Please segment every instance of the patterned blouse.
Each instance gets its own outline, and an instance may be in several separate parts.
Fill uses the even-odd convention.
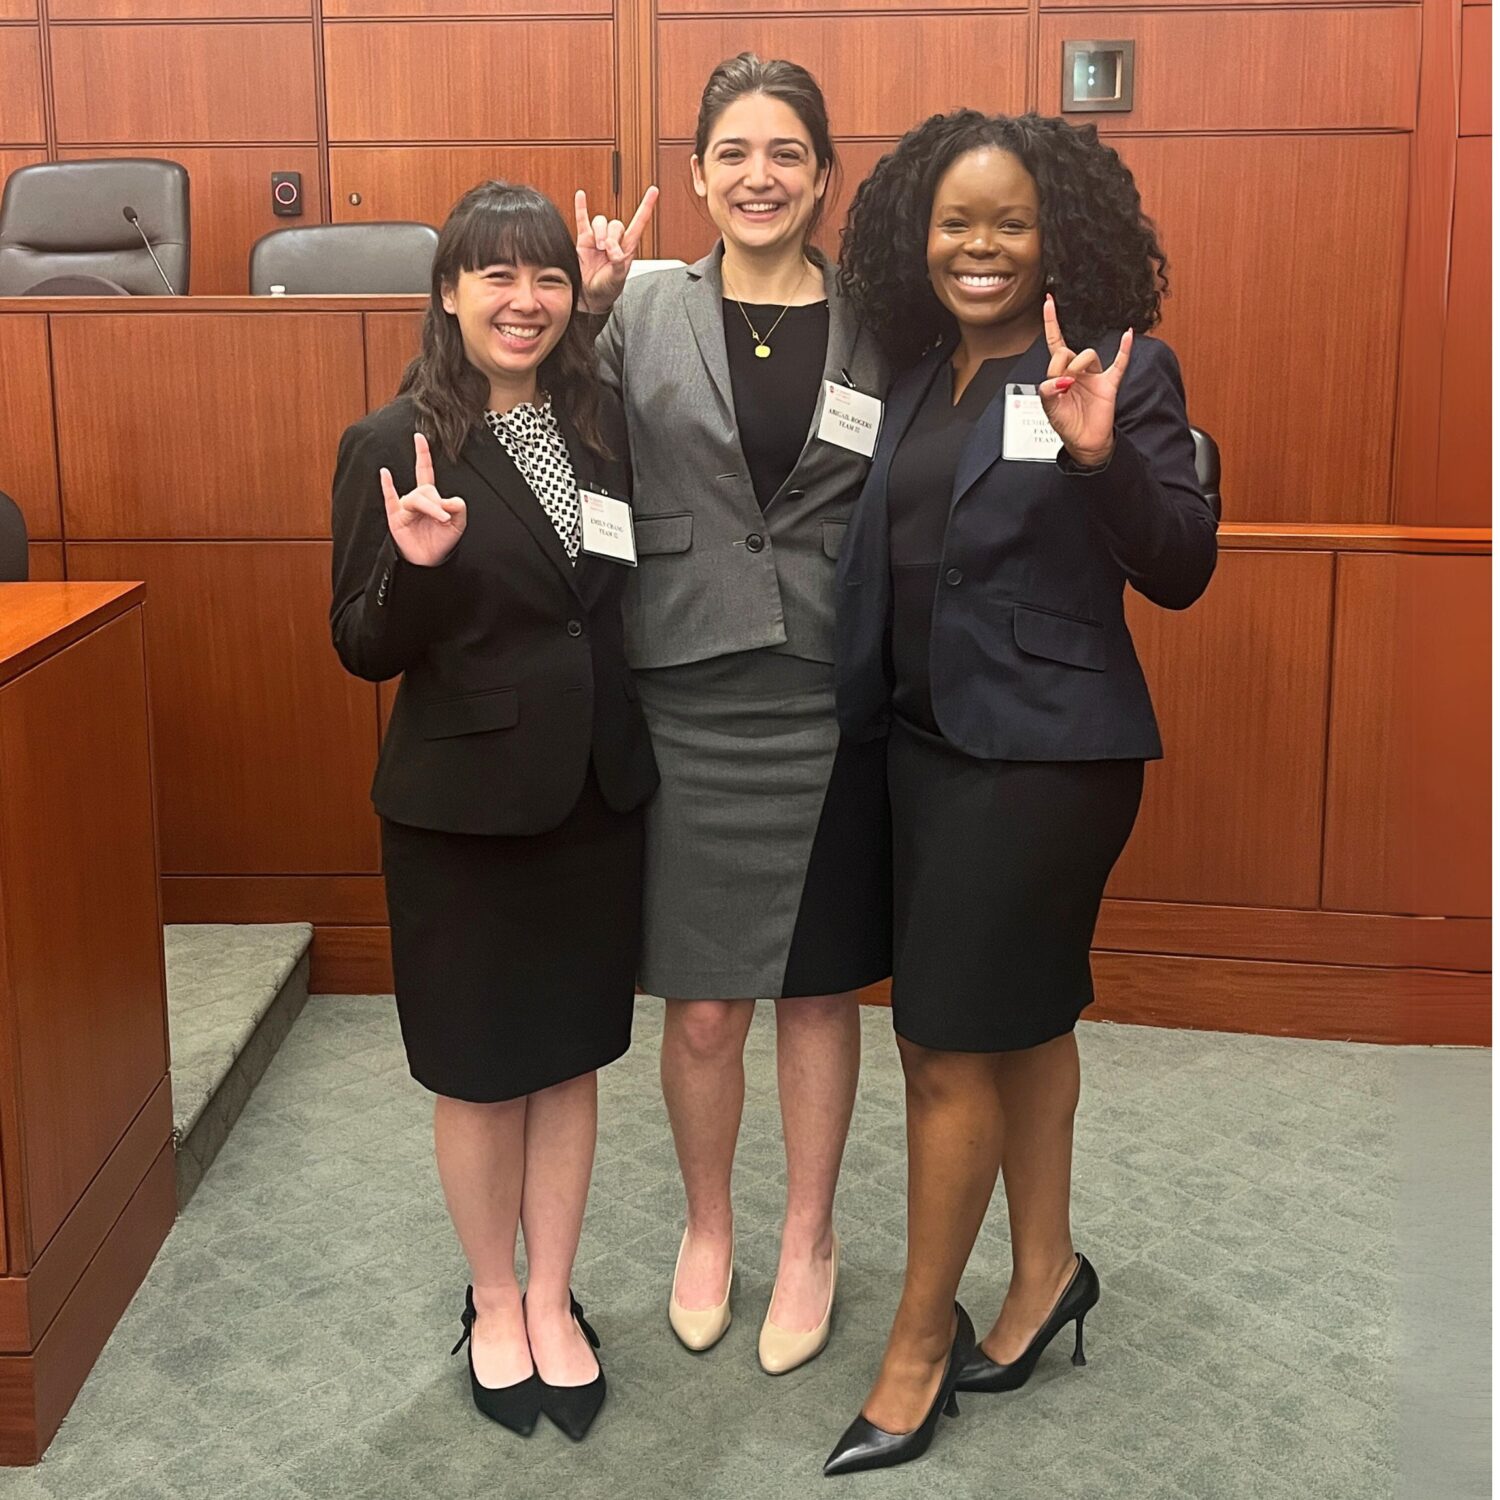
[[[549,396],[544,396],[540,406],[522,402],[506,413],[486,410],[485,420],[548,515],[572,562],[576,563],[581,543],[580,510],[575,477],[566,443],[557,424]]]

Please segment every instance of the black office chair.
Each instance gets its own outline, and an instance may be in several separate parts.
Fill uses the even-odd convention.
[[[103,277],[87,275],[61,275],[47,278],[27,288],[22,295],[30,297],[41,296],[126,296],[130,295],[126,288],[116,282]]]
[[[190,264],[189,174],[179,163],[149,157],[39,163],[12,171],[0,199],[0,295],[23,295],[38,283],[55,277],[90,276],[113,282],[132,295],[160,295],[188,293]],[[126,220],[127,207],[137,222]]]
[[[29,576],[28,540],[25,520],[16,502],[0,491],[0,583],[27,581]]]
[[[1221,470],[1219,449],[1214,439],[1205,432],[1194,427],[1190,429],[1193,438],[1196,475],[1201,489],[1212,509],[1216,519],[1222,519],[1222,501],[1220,491]]]
[[[438,241],[438,231],[424,223],[393,221],[304,226],[274,231],[260,238],[252,247],[248,269],[251,295],[268,295],[273,286],[281,286],[288,295],[393,294],[426,294],[430,289],[432,264]]]

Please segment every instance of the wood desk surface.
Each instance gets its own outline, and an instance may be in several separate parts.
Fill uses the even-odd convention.
[[[0,684],[7,682],[45,658],[144,600],[146,589],[142,582],[31,582],[0,584]]]

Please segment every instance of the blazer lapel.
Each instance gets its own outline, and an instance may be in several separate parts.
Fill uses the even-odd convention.
[[[722,246],[717,247],[689,269],[684,288],[685,309],[707,371],[732,422],[734,409],[732,389],[724,334],[722,305],[723,287],[720,265]]]
[[[596,603],[608,584],[611,570],[626,565],[588,554],[581,549],[570,570],[575,586],[584,604],[590,608]],[[561,410],[554,407],[558,425],[568,449],[576,486],[580,489],[588,489],[603,493],[597,481],[595,460]]]
[[[1044,336],[1039,335],[1032,345],[1024,352],[1005,382],[977,419],[962,452],[956,473],[950,507],[955,506],[962,497],[1002,455],[1003,447],[1006,387],[1014,383],[1036,385],[1045,379],[1049,358]]]

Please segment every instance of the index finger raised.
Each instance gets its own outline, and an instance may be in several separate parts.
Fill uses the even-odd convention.
[[[434,485],[434,470],[428,440],[419,432],[414,435],[415,461],[415,478],[417,487]]]

